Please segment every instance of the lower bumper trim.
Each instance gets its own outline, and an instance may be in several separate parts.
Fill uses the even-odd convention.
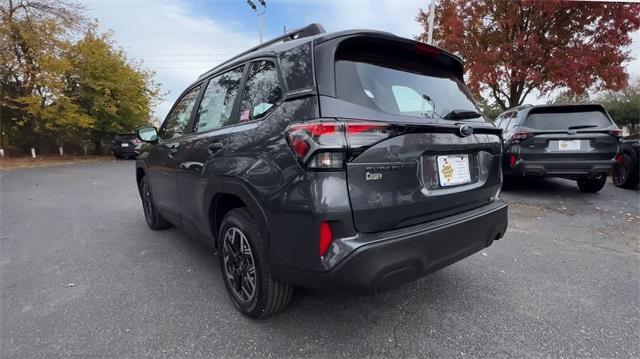
[[[589,175],[599,173],[610,175],[616,160],[598,161],[580,161],[576,162],[560,161],[535,161],[519,160],[513,168],[506,168],[504,173],[508,175],[528,176],[543,177],[541,176],[560,177],[571,177]]]

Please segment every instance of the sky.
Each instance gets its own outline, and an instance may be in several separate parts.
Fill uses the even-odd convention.
[[[201,74],[221,62],[259,43],[259,33],[258,18],[244,0],[83,0],[88,16],[98,20],[100,30],[105,31],[111,30],[118,45],[122,47],[131,59],[142,61],[143,67],[156,72],[156,80],[165,94],[164,99],[155,110],[155,116],[162,120],[179,94]],[[421,29],[415,19],[420,9],[428,7],[429,0],[306,0],[266,0],[268,6],[264,15],[264,40],[283,34],[284,26],[288,29],[301,27],[314,22],[322,24],[328,32],[358,28],[363,28],[387,31],[403,37],[412,37],[420,33]],[[635,32],[630,49],[635,60],[626,64],[628,71],[634,76],[640,76],[640,32]],[[538,98],[535,94],[528,97],[526,102],[535,104],[545,102],[546,98]]]

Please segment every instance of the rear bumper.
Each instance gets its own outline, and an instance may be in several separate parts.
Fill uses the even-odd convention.
[[[274,273],[280,280],[292,284],[319,289],[341,288],[360,294],[373,294],[412,281],[460,260],[490,245],[494,240],[502,237],[506,231],[508,207],[505,202],[498,200],[491,204],[444,219],[399,230],[369,234],[377,240],[357,248],[331,270],[324,272],[311,271],[275,266]]]
[[[114,155],[133,156],[137,155],[140,153],[140,149],[136,147],[116,147],[118,148],[113,148],[113,153]]]
[[[534,176],[565,177],[580,176],[599,173],[611,174],[615,159],[600,161],[535,161],[519,160],[514,167],[505,168],[503,173],[507,175],[526,176]]]

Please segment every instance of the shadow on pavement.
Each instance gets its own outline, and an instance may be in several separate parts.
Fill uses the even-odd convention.
[[[555,178],[538,178],[524,177],[512,178],[506,177],[503,182],[502,193],[508,197],[511,195],[515,195],[519,197],[529,198],[533,201],[555,199],[560,197],[567,198],[582,199],[598,195],[598,193],[594,194],[581,192],[578,187],[576,181],[567,179]],[[604,187],[613,186],[609,181]]]

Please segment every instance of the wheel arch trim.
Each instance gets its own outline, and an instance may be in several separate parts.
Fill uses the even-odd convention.
[[[219,241],[216,224],[218,219],[215,209],[219,205],[215,202],[225,195],[232,195],[238,198],[242,201],[249,212],[257,223],[261,235],[267,242],[267,247],[269,243],[269,231],[267,215],[264,209],[256,195],[252,193],[247,185],[241,182],[230,179],[224,179],[221,181],[216,181],[220,186],[217,191],[213,182],[206,193],[205,200],[207,205],[204,208],[209,212],[207,218],[210,218],[210,230],[215,239],[216,247]]]

